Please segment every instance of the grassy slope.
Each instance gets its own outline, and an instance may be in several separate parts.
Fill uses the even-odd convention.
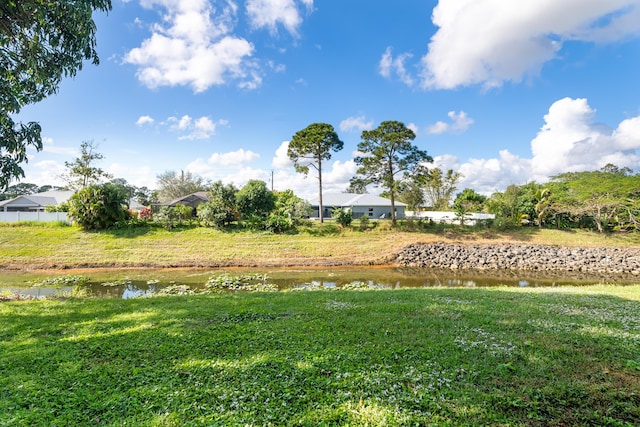
[[[427,232],[393,231],[388,229],[388,224],[382,222],[377,228],[364,232],[352,230],[342,231],[331,225],[322,227],[318,225],[291,235],[280,235],[246,232],[225,232],[204,228],[195,228],[172,231],[148,228],[92,233],[86,233],[75,227],[57,227],[32,225],[14,226],[0,225],[0,268],[49,268],[155,266],[246,266],[367,265],[388,263],[399,250],[410,243],[437,241],[480,243],[494,243],[514,242],[576,246],[619,246],[640,244],[640,234],[610,237],[589,232],[527,229],[504,233],[488,230],[477,232],[463,232],[450,229],[437,229]]]
[[[339,425],[495,425],[526,426],[567,425],[640,425],[640,286],[620,286],[565,289],[437,289],[356,292],[352,291],[171,297],[131,300],[53,300],[0,303],[0,425],[148,426]]]

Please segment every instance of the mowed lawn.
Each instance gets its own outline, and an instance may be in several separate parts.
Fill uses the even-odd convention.
[[[258,293],[157,297],[131,300],[83,299],[0,302],[0,426],[407,426],[412,425],[583,426],[640,426],[640,286],[598,286],[579,288],[513,289],[427,289]]]
[[[393,263],[398,252],[407,245],[420,242],[447,242],[489,244],[514,243],[543,244],[566,246],[619,246],[640,245],[640,233],[606,235],[590,232],[549,230],[530,227],[504,232],[490,229],[467,229],[433,226],[419,232],[412,223],[401,223],[399,229],[391,229],[389,221],[372,222],[366,231],[361,231],[357,225],[343,230],[332,222],[302,228],[296,233],[281,235],[248,231],[223,231],[209,228],[195,227],[166,230],[162,228],[144,227],[96,232],[84,232],[80,227],[30,224],[20,225],[0,224],[0,268],[9,269],[108,267],[212,267],[237,266],[241,267],[282,266],[329,266],[374,265]]]

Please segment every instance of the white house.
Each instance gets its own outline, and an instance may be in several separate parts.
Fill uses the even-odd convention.
[[[43,212],[46,206],[56,206],[63,202],[65,202],[75,193],[72,191],[49,191],[28,195],[22,195],[11,199],[5,200],[0,202],[0,211],[7,212]]]
[[[338,193],[323,193],[323,218],[330,218],[333,208],[338,207],[351,210],[354,219],[366,216],[372,219],[391,219],[391,200],[376,195],[368,194]],[[405,215],[406,204],[395,200],[396,219],[404,219]],[[319,217],[319,203],[317,199],[310,201],[314,211],[313,217]]]

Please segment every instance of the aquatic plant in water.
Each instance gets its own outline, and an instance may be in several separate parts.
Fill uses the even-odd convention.
[[[274,284],[267,283],[268,278],[266,274],[249,274],[233,276],[232,275],[222,274],[224,275],[214,276],[210,278],[205,285],[206,289],[211,292],[234,291],[263,292],[274,292],[278,291],[278,287]]]
[[[59,277],[43,279],[42,281],[31,282],[31,286],[36,287],[52,287],[56,288],[68,286],[81,286],[86,285],[90,283],[90,278],[86,276],[80,275],[65,275]]]

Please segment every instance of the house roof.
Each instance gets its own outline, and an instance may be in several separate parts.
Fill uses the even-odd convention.
[[[191,203],[198,200],[207,201],[209,200],[207,191],[200,191],[202,192],[197,192],[180,197],[173,200],[165,204],[168,206],[174,206],[178,204]]]
[[[42,207],[52,205],[57,205],[68,200],[73,195],[74,191],[49,191],[45,192],[29,195],[23,195],[0,202],[0,207],[10,206],[13,207]]]
[[[390,207],[391,201],[386,198],[371,194],[338,193],[325,193],[323,196],[323,205],[327,207],[333,206],[348,207],[362,207],[381,206]],[[395,207],[406,207],[406,204],[395,200]],[[314,206],[318,206],[318,200],[317,198],[310,203]]]

